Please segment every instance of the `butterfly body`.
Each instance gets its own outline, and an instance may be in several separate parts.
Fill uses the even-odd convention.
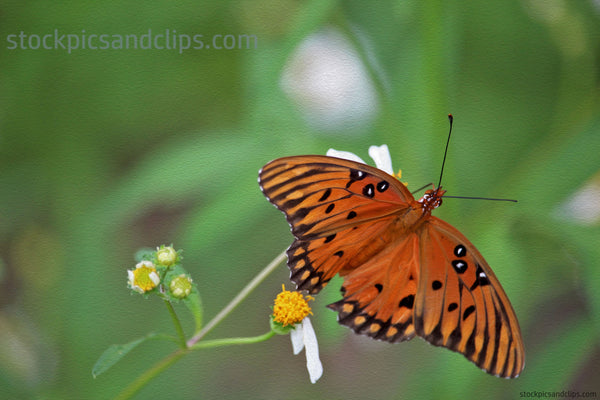
[[[267,199],[284,213],[295,239],[287,252],[291,278],[299,290],[317,293],[338,273],[344,280],[342,287],[343,299],[328,306],[338,312],[338,321],[358,333],[389,342],[406,341],[417,335],[437,346],[442,346],[461,353],[487,372],[501,377],[517,377],[524,365],[524,351],[518,323],[509,301],[493,272],[476,248],[453,226],[430,214],[441,205],[445,191],[439,187],[426,191],[421,199],[415,200],[404,184],[392,176],[376,168],[356,162],[327,156],[295,156],[274,160],[259,171],[259,184]]]

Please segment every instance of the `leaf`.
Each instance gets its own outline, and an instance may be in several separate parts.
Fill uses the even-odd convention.
[[[106,350],[103,353],[92,368],[92,376],[95,378],[110,368],[132,350],[142,343],[148,340],[153,339],[173,340],[173,338],[167,335],[161,334],[151,333],[146,336],[125,344],[117,345],[112,345]]]
[[[198,293],[196,285],[193,284],[194,288],[188,297],[184,301],[185,305],[192,314],[194,318],[195,324],[195,331],[198,332],[202,327],[202,319],[203,315],[202,302],[199,293]]]

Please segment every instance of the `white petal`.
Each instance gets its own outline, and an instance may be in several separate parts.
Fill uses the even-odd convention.
[[[128,276],[128,284],[129,282],[132,287],[134,280],[134,274],[132,270],[127,270]]]
[[[151,272],[149,275],[149,277],[155,285],[158,285],[160,283],[160,279],[159,275],[155,272]]]
[[[327,156],[340,158],[365,164],[367,163],[360,158],[360,157],[353,153],[345,151],[340,151],[333,149],[329,149],[326,154]]]
[[[309,318],[307,316],[302,322],[304,334],[304,341],[307,363],[307,367],[311,383],[314,383],[322,376],[323,368],[319,358],[319,354],[317,338]]]
[[[376,164],[377,168],[393,176],[393,171],[391,158],[388,147],[386,144],[379,146],[370,146],[369,150],[369,154]]]
[[[293,348],[293,352],[295,356],[296,355],[304,348],[304,342],[303,325],[304,324],[300,323],[295,325],[295,329],[291,330],[290,335],[291,340]]]
[[[145,267],[153,268],[155,267],[153,263],[150,261],[142,261],[136,264],[136,268],[140,268]]]

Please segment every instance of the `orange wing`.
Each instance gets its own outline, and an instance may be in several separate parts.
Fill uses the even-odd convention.
[[[345,279],[342,287],[343,299],[327,307],[339,312],[338,321],[357,333],[392,342],[408,340],[417,335],[432,343],[461,353],[487,372],[504,377],[517,377],[524,365],[524,350],[517,320],[507,297],[487,263],[471,243],[453,227],[437,218],[427,215],[421,225],[409,225],[422,216],[421,207],[402,183],[384,172],[364,164],[325,156],[298,156],[278,159],[266,165],[259,173],[259,183],[266,197],[285,214],[295,238],[287,253],[291,277],[299,289],[317,294],[337,272]]]
[[[415,305],[415,329],[417,334],[436,346],[442,346],[461,353],[485,371],[494,375],[507,378],[517,377],[524,368],[524,349],[518,321],[508,298],[488,264],[471,242],[455,228],[438,218],[431,216],[419,230],[420,276]]]
[[[378,254],[366,261],[358,268],[341,274],[344,278],[342,289],[345,298],[327,307],[339,312],[338,319],[339,323],[347,326],[359,334],[364,334],[375,339],[396,342],[408,340],[415,336],[415,332],[413,312],[419,278],[419,258],[418,236],[412,232],[399,237],[390,245],[382,249]]]
[[[379,169],[361,163],[325,156],[295,156],[277,159],[264,166],[259,173],[259,184],[267,199],[284,213],[296,239],[287,251],[288,265],[291,271],[291,279],[299,288],[316,294],[334,276],[342,269],[349,270],[360,266],[384,248],[390,239],[390,225],[414,198],[402,183]]]

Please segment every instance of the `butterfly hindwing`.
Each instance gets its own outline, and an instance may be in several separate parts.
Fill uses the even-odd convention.
[[[364,334],[379,340],[394,342],[409,340],[415,335],[413,320],[413,312],[418,280],[418,237],[412,233],[396,239],[393,246],[387,246],[366,262],[359,268],[354,269],[345,274],[341,273],[344,279],[342,290],[345,298],[327,307],[339,312],[338,319],[340,323],[349,327],[359,334]]]
[[[432,216],[420,229],[420,279],[415,306],[415,327],[417,334],[436,346],[442,346],[461,353],[485,371],[501,377],[517,377],[524,367],[524,352],[520,330],[515,314],[508,299],[498,280],[485,260],[473,245],[456,229],[444,221]]]

